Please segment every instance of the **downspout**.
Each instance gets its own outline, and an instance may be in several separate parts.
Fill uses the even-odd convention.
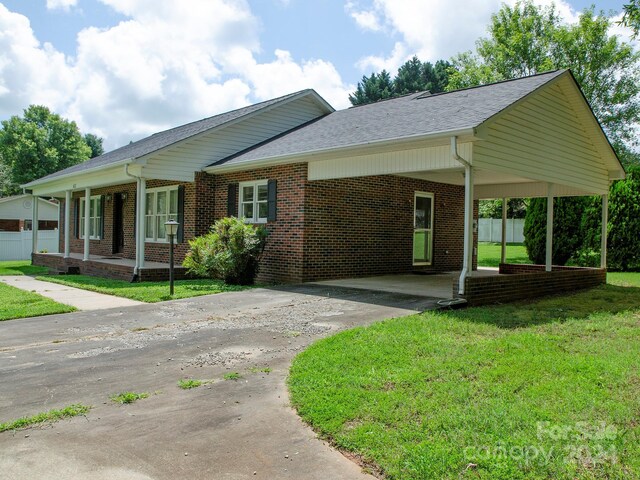
[[[464,237],[463,260],[463,267],[459,279],[458,290],[458,294],[462,296],[465,292],[465,280],[471,270],[470,258],[472,258],[471,250],[472,233],[469,227],[472,223],[473,209],[473,200],[471,191],[472,185],[472,165],[458,154],[457,143],[457,136],[451,136],[451,157],[456,161],[462,164],[465,169],[465,200],[464,223]]]
[[[126,176],[130,177],[136,180],[136,193],[137,191],[135,208],[136,214],[136,223],[135,227],[136,235],[136,254],[133,278],[130,280],[134,283],[137,279],[139,271],[139,241],[141,233],[140,228],[140,207],[139,209],[140,201],[140,195],[139,193],[141,190],[142,177],[131,174],[128,170],[129,164],[125,164],[124,172]]]

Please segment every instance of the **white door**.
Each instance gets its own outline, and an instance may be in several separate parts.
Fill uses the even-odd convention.
[[[416,192],[414,204],[414,222],[413,245],[413,265],[431,265],[432,261],[433,239],[434,197],[432,193]]]

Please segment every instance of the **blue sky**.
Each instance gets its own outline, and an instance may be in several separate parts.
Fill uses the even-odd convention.
[[[105,138],[105,145],[110,149],[162,129],[305,88],[314,88],[337,108],[348,107],[347,97],[362,75],[385,68],[393,71],[414,53],[424,60],[434,61],[474,47],[474,41],[483,34],[491,14],[499,9],[501,0],[117,0],[0,0],[0,120],[19,113],[31,103],[40,103],[77,122],[84,132],[93,132]],[[595,2],[596,10],[619,12],[623,1],[556,1],[560,14],[569,22],[574,21],[578,12]],[[552,0],[535,0],[538,4],[548,5]]]

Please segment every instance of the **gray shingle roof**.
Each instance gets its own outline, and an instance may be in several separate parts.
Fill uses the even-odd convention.
[[[428,95],[418,93],[334,112],[245,151],[216,162],[209,166],[234,165],[254,161],[364,144],[407,137],[474,128],[512,104],[567,71],[559,70],[538,75],[440,94]]]
[[[82,163],[54,173],[37,180],[38,182],[73,173],[79,173],[83,171],[116,163],[124,160],[138,158],[210,129],[214,128],[249,114],[287,100],[291,98],[312,91],[307,89],[280,97],[207,118],[163,131],[116,149]]]

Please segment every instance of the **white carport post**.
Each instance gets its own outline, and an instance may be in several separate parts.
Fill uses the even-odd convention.
[[[86,189],[85,187],[84,224],[84,244],[83,261],[88,261],[90,258],[90,202],[91,190],[88,186]]]
[[[553,211],[554,205],[553,188],[553,184],[549,183],[548,185],[547,200],[547,218],[546,241],[546,254],[545,271],[550,272],[552,269],[552,258],[553,236]]]
[[[464,235],[463,264],[459,279],[458,288],[459,295],[464,295],[465,291],[465,278],[470,275],[473,264],[473,242],[474,238],[473,233],[474,195],[473,189],[474,185],[473,176],[473,167],[469,162],[458,155],[457,146],[457,137],[453,136],[451,139],[451,154],[452,158],[460,163],[464,166],[465,185],[464,216]]]
[[[506,242],[507,220],[507,198],[502,197],[502,208],[501,241],[501,263],[506,263]]]
[[[72,198],[72,193],[70,189],[65,192],[65,199],[64,222],[64,258],[70,258],[70,213]]]
[[[607,240],[608,208],[608,195],[604,194],[602,197],[602,214],[601,237],[601,268],[607,268]]]
[[[35,195],[32,195],[32,253],[38,253],[38,235],[39,219],[38,221],[39,214],[38,209],[39,211],[39,197]]]

